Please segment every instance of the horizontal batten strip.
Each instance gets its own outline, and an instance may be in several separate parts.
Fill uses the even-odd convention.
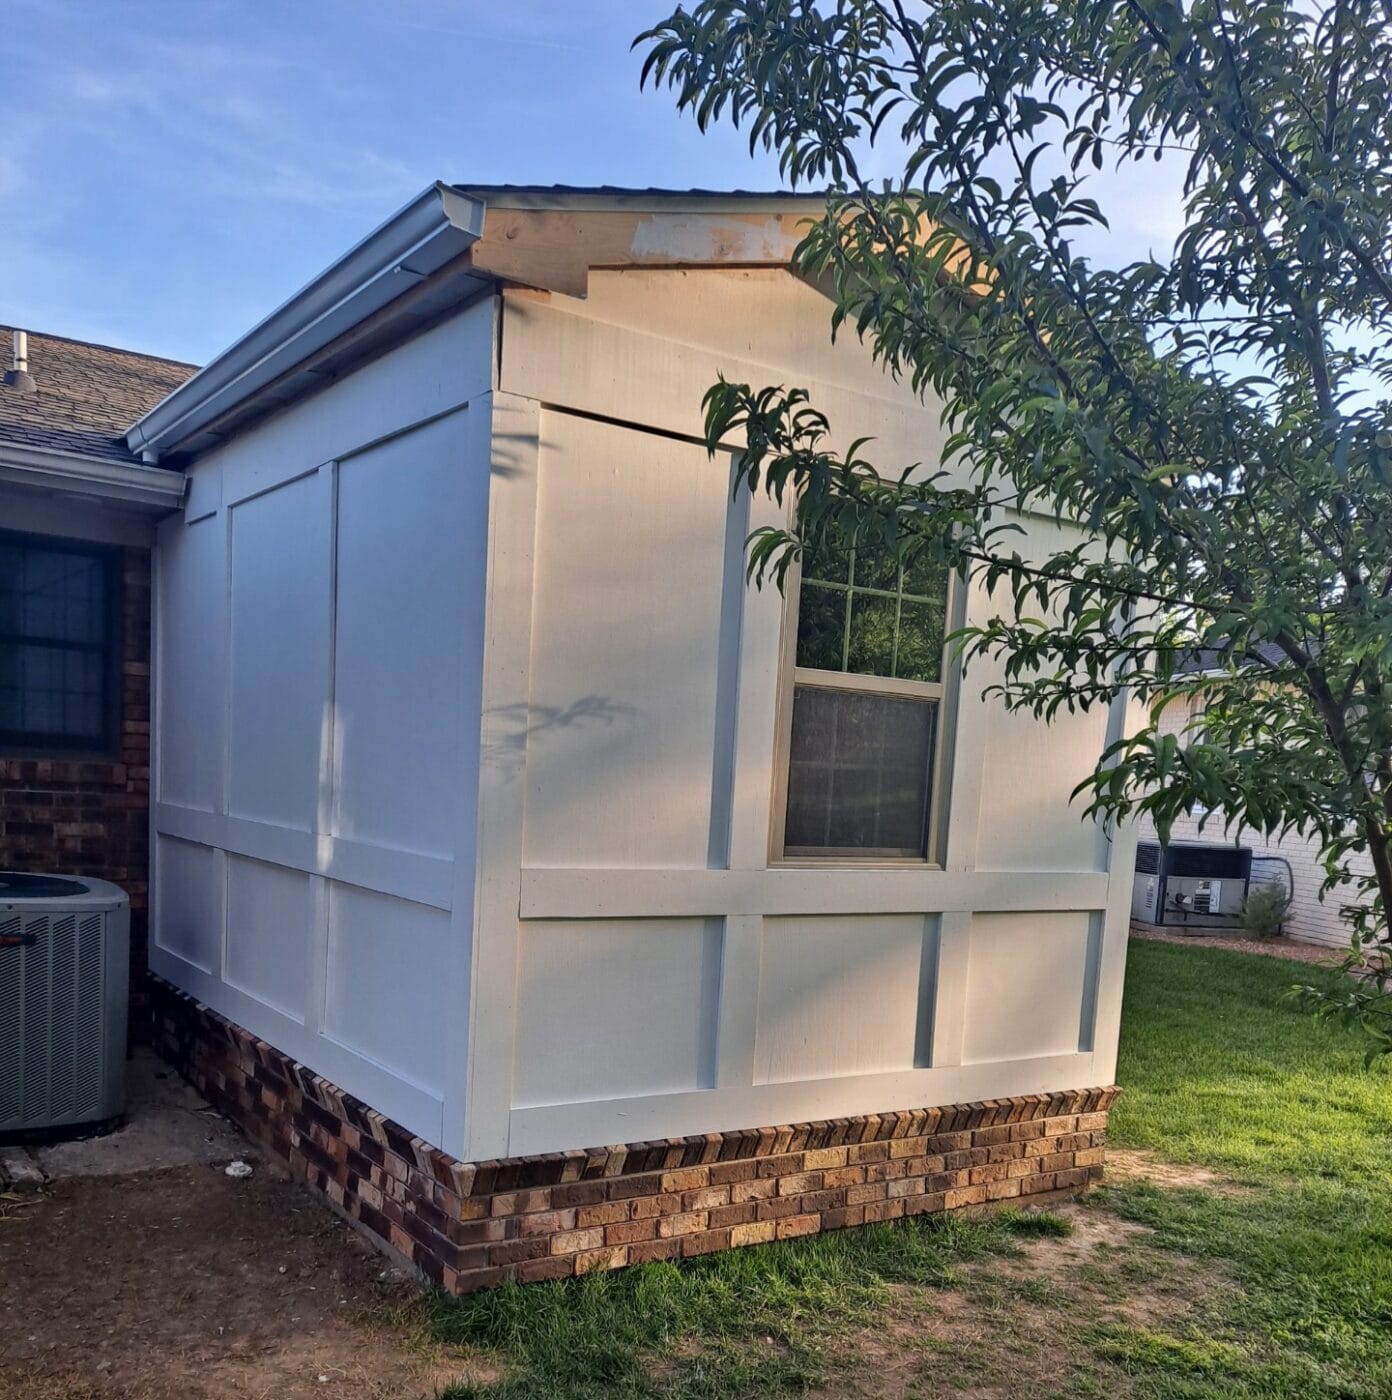
[[[447,911],[452,907],[453,862],[446,859],[392,849],[322,833],[308,832],[278,825],[161,803],[155,809],[156,834],[181,839],[380,893]]]
[[[508,1153],[521,1154],[558,1150],[562,1144],[581,1141],[612,1142],[659,1139],[695,1132],[718,1132],[747,1121],[777,1123],[861,1115],[871,1106],[876,1113],[887,1113],[929,1103],[964,1102],[1024,1093],[1051,1093],[1085,1082],[1094,1065],[1091,1054],[1081,1053],[957,1066],[849,1076],[788,1084],[771,1084],[554,1105],[515,1107],[510,1115]]]
[[[966,872],[878,867],[864,870],[790,867],[764,870],[538,869],[523,870],[520,913],[523,919],[577,919],[743,915],[890,914],[900,913],[1096,911],[1106,907],[1108,876],[1098,872]]]

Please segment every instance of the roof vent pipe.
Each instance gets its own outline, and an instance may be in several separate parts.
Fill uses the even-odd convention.
[[[35,393],[37,387],[34,379],[28,369],[28,351],[27,332],[17,329],[13,333],[13,367],[5,372],[3,379],[5,386],[15,388],[24,393]]]

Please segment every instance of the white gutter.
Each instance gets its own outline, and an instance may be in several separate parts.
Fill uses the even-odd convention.
[[[164,468],[105,460],[67,451],[37,447],[29,444],[0,441],[0,482],[43,488],[146,509],[173,510],[182,503],[186,482],[183,472]]]
[[[125,436],[131,451],[152,463],[216,418],[452,260],[482,235],[485,204],[438,183],[430,187],[137,421]]]

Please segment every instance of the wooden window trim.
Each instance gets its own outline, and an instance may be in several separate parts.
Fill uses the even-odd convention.
[[[802,580],[800,561],[794,561],[786,575],[779,671],[769,856],[770,866],[816,868],[839,865],[857,869],[874,868],[943,869],[946,844],[946,810],[950,795],[960,681],[957,667],[949,666],[945,641],[940,682],[926,682],[800,667],[796,662]],[[922,855],[870,850],[858,853],[842,848],[829,848],[823,853],[802,848],[788,854],[785,841],[794,694],[799,685],[937,701],[936,722],[932,739],[933,766],[930,777],[928,835]],[[948,576],[945,635],[957,629],[965,620],[965,588],[959,575]]]

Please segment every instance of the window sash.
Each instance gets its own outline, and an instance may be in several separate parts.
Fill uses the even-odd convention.
[[[940,868],[948,789],[953,766],[953,741],[959,684],[947,665],[947,634],[961,624],[962,591],[960,578],[950,573],[947,583],[941,681],[929,682],[800,666],[796,661],[803,582],[800,563],[793,563],[785,583],[783,639],[769,856],[771,863],[860,866],[880,864],[918,868]],[[790,777],[793,707],[796,690],[803,685],[937,701],[931,743],[926,844],[924,850],[802,847],[789,847],[785,841]],[[808,579],[808,583],[848,591],[861,591],[848,584]],[[901,597],[910,602],[924,601],[916,594],[891,594],[886,590],[864,589],[868,593]]]
[[[941,699],[946,691],[943,682],[926,682],[889,677],[834,671],[794,665],[793,670],[794,683],[799,686],[817,686],[823,688],[901,696],[924,699]]]
[[[7,630],[0,631],[0,651],[19,652],[27,647],[62,654],[100,657],[101,664],[100,722],[96,732],[86,733],[63,729],[44,731],[27,727],[0,727],[0,751],[44,754],[57,753],[100,754],[114,750],[118,728],[121,584],[117,552],[110,547],[48,537],[0,531],[0,544],[19,553],[67,555],[97,564],[102,573],[101,640],[95,642],[64,638],[45,633]]]
[[[857,599],[876,599],[893,604],[893,626],[889,668],[892,677],[898,678],[904,606],[916,607],[943,608],[945,616],[951,604],[952,582],[948,577],[943,596],[910,591],[906,586],[906,571],[901,563],[895,568],[893,587],[875,583],[861,583],[857,577],[859,548],[850,548],[845,555],[846,579],[832,579],[803,574],[799,564],[797,568],[799,606],[804,591],[809,589],[827,594],[841,594],[839,632],[840,669],[849,674],[863,675],[868,673],[851,671],[851,651],[855,628],[854,611]],[[800,633],[800,606],[793,618],[795,629]],[[940,653],[938,670],[941,676],[943,658]],[[795,660],[797,643],[801,635],[795,639]]]
[[[789,721],[787,727],[786,760],[783,764],[780,826],[783,830],[782,854],[785,859],[842,860],[856,862],[883,860],[921,864],[931,859],[935,834],[939,761],[938,746],[941,740],[943,702],[939,687],[909,682],[913,689],[896,683],[874,686],[845,685],[842,674],[798,669],[788,700]],[[832,691],[843,695],[869,695],[933,706],[926,736],[926,770],[922,776],[924,788],[922,840],[913,846],[876,846],[793,844],[786,839],[786,827],[793,780],[793,713],[799,695],[810,690]],[[843,780],[852,773],[856,763],[827,763],[833,782],[838,774]],[[821,677],[831,677],[837,683],[823,685]]]

